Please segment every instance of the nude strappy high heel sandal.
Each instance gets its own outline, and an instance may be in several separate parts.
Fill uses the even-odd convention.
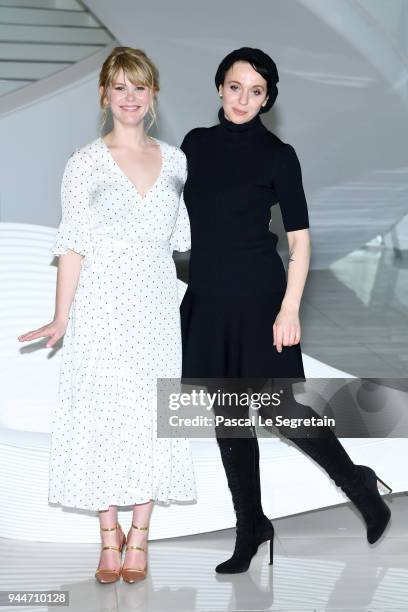
[[[118,570],[106,568],[101,568],[96,570],[95,574],[95,578],[102,584],[113,583],[119,580],[121,569]],[[126,543],[126,537],[123,533],[122,543],[119,547],[115,546],[103,546],[101,551],[109,549],[115,550],[119,552],[121,558],[122,554],[123,547]],[[123,531],[119,523],[115,527],[109,528],[104,528],[100,527],[101,531],[113,531],[119,528]]]
[[[132,583],[141,580],[145,578],[147,574],[147,561],[144,568],[122,567],[121,572],[122,578],[125,582]],[[139,546],[126,544],[126,549],[131,549],[140,550],[144,552],[148,551],[144,548]],[[132,528],[142,531],[147,531],[149,527],[141,527],[137,526],[132,523]]]

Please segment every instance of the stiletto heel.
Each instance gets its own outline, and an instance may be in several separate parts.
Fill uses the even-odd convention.
[[[133,583],[137,581],[141,580],[145,578],[147,574],[147,560],[144,568],[122,567],[121,572],[122,578],[125,582],[129,583]],[[130,549],[139,550],[147,553],[146,549],[140,546],[126,544],[126,549]],[[149,527],[141,527],[137,526],[132,523],[131,527],[137,530],[142,531],[147,531]]]
[[[274,534],[271,539],[269,541],[269,554],[270,558],[269,565],[273,565],[273,552]]]
[[[106,568],[98,568],[95,573],[95,578],[102,584],[112,583],[118,581],[120,577],[121,569],[118,570]],[[122,533],[123,536],[121,545],[119,547],[115,546],[103,546],[101,551],[109,549],[115,550],[119,552],[121,557],[124,546],[126,542],[126,536]],[[113,531],[118,529],[119,527],[122,532],[122,529],[119,523],[115,527],[109,528],[100,528],[101,531]]]
[[[388,492],[391,493],[392,491],[391,487],[388,486],[390,485],[388,485],[382,480],[377,476],[375,477],[377,477],[377,481],[381,483],[387,490],[388,488]]]

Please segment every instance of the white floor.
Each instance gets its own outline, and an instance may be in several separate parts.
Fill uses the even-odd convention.
[[[70,605],[63,608],[74,612],[183,611],[266,610],[300,612],[331,610],[337,611],[394,612],[408,609],[408,494],[399,493],[386,497],[393,513],[392,521],[381,542],[371,547],[366,541],[364,524],[356,511],[348,504],[274,520],[276,530],[274,566],[267,565],[266,544],[261,547],[247,573],[233,576],[219,576],[214,571],[215,565],[229,556],[233,546],[234,534],[231,529],[198,535],[151,541],[149,545],[149,574],[147,580],[139,584],[99,585],[93,577],[98,561],[100,544],[48,543],[53,526],[31,501],[30,494],[44,482],[46,473],[36,469],[40,464],[28,460],[17,478],[10,478],[14,488],[2,487],[3,503],[1,510],[0,531],[9,538],[0,538],[0,590],[35,589],[64,589],[69,592]],[[386,249],[377,262],[371,283],[361,283],[354,273],[355,256],[341,262],[328,271],[317,271],[310,276],[303,306],[304,332],[303,349],[309,376],[331,376],[310,370],[325,365],[364,377],[405,377],[407,362],[407,304],[408,268],[405,263],[393,261]],[[10,375],[10,388],[24,394],[15,396],[9,412],[16,421],[27,413],[26,390]],[[390,474],[381,472],[381,476],[397,490],[401,490],[394,481],[399,473],[406,474],[406,452],[400,452],[397,462],[392,458]],[[365,251],[357,256],[368,280],[374,253]],[[272,473],[272,486],[263,486],[262,491],[280,491],[284,499],[288,499],[287,491]],[[18,519],[6,496],[15,500],[21,498]],[[205,514],[219,517],[211,498]],[[48,406],[42,401],[35,406],[37,425],[42,420],[38,406]],[[60,538],[72,541],[65,522]],[[264,507],[279,502],[278,498],[265,498]],[[378,461],[390,460],[387,452],[378,455]],[[19,333],[8,326],[11,341]],[[304,502],[305,494],[296,487],[296,495]],[[37,371],[30,365],[30,370],[38,385]],[[317,486],[315,503],[319,504],[320,490]],[[25,486],[15,487],[27,475]],[[329,491],[328,482],[324,479],[324,493]],[[34,609],[38,611],[48,609],[18,607],[19,610]],[[267,464],[264,460],[263,471],[268,475]],[[15,537],[9,530],[17,525]],[[16,609],[0,605],[0,610]],[[309,478],[306,489],[310,492],[311,482]],[[48,383],[39,389],[50,390]],[[16,429],[26,429],[20,422]],[[78,537],[78,528],[72,532]]]
[[[266,610],[298,612],[320,612],[324,610],[386,612],[408,610],[408,530],[407,526],[408,494],[397,494],[386,498],[392,510],[392,520],[382,539],[372,547],[366,542],[364,526],[358,514],[349,504],[275,520],[275,558],[273,567],[267,564],[267,544],[261,546],[247,573],[231,576],[219,576],[214,571],[214,566],[229,556],[234,540],[234,530],[149,542],[149,575],[144,582],[132,585],[121,582],[111,585],[99,585],[93,576],[99,558],[99,546],[87,544],[75,545],[26,542],[0,539],[0,589],[61,589],[69,591],[70,606],[62,608],[79,612],[182,611]],[[45,610],[48,608],[19,608]]]

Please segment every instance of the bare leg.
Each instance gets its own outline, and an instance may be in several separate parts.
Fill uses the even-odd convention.
[[[101,551],[100,559],[98,569],[105,568],[119,570],[121,565],[121,558],[117,550],[108,549]],[[101,528],[111,528],[116,526],[118,518],[117,506],[109,506],[109,509],[105,511],[99,511],[99,520]],[[102,546],[113,546],[120,547],[123,539],[123,532],[119,529],[108,531],[100,531]]]
[[[132,523],[138,527],[149,527],[150,519],[152,512],[154,503],[152,500],[143,504],[135,504],[134,506],[132,518]],[[147,562],[147,553],[140,550],[130,549],[126,548],[126,553],[124,563],[123,562],[124,567],[144,568]],[[127,538],[127,545],[132,546],[138,546],[142,548],[147,549],[148,530],[141,530],[130,527]]]

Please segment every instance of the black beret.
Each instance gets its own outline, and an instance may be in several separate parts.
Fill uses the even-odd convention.
[[[233,51],[226,56],[221,62],[217,70],[215,77],[215,83],[218,91],[219,85],[224,83],[225,74],[232,65],[238,61],[246,61],[252,64],[254,63],[263,67],[267,72],[265,78],[267,82],[268,100],[265,106],[260,109],[260,113],[267,112],[273,106],[278,94],[277,84],[279,80],[278,70],[275,63],[269,55],[259,49],[247,47],[243,47]]]

